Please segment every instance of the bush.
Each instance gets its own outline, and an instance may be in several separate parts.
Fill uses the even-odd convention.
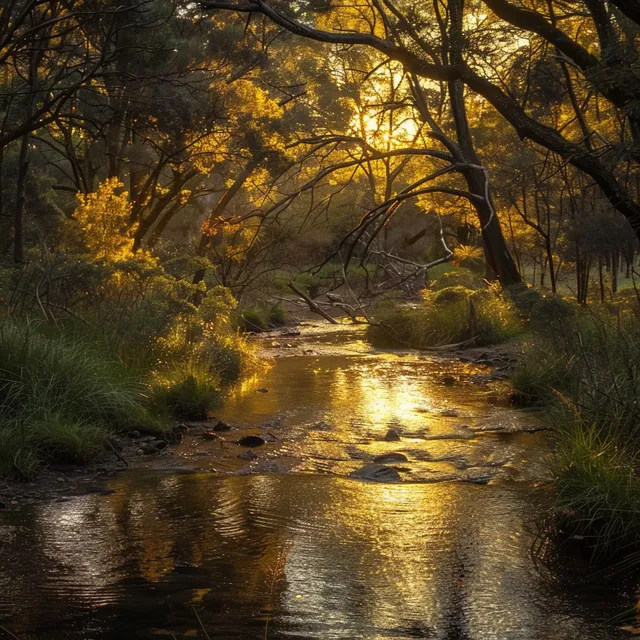
[[[58,251],[45,247],[31,249],[25,267],[2,271],[7,277],[0,289],[0,296],[7,304],[7,315],[22,319],[23,325],[9,321],[0,326],[0,445],[0,472],[28,476],[40,465],[52,460],[85,462],[100,452],[111,432],[134,427],[150,431],[163,430],[172,414],[177,417],[206,417],[206,410],[216,404],[225,385],[237,380],[243,370],[255,360],[245,341],[238,335],[232,320],[237,303],[228,288],[190,284],[194,271],[211,266],[204,258],[168,260],[163,264],[146,250],[134,252],[129,200],[117,180],[108,180],[93,194],[80,195],[74,216],[61,224]],[[275,305],[267,310],[268,323],[282,323],[284,311]],[[44,315],[46,322],[36,323],[26,320],[33,315]]]
[[[191,362],[184,364],[177,364],[158,375],[150,397],[153,403],[167,409],[174,416],[182,419],[193,420],[206,420],[209,410],[219,406],[221,399],[220,389],[221,385],[221,378],[214,374],[209,367],[197,363]]]
[[[435,268],[428,271],[429,283],[429,288],[436,290],[452,287],[461,286],[465,288],[474,290],[481,289],[486,287],[486,283],[480,276],[469,269],[462,267],[456,267],[452,265],[446,265],[447,269],[438,273]]]
[[[385,345],[402,344],[419,348],[471,341],[485,345],[503,341],[517,335],[523,328],[513,305],[496,291],[473,291],[458,285],[436,291],[424,290],[422,302],[416,306],[409,306],[392,297],[384,300],[372,311],[375,322],[369,329],[368,336],[373,343]]]
[[[278,304],[266,304],[245,309],[241,311],[237,320],[238,328],[245,332],[259,333],[272,328],[283,326],[286,322],[287,314],[284,308]]]
[[[556,509],[573,516],[566,523],[570,533],[584,536],[596,554],[617,555],[637,547],[640,537],[640,481],[637,454],[631,452],[628,447],[617,441],[617,427],[604,425],[590,424],[579,418],[576,422],[562,425],[553,468],[556,478]]]

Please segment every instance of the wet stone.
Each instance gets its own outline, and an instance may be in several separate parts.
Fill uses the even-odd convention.
[[[97,494],[105,496],[110,495],[116,493],[116,490],[103,487],[99,486],[90,486],[86,488],[86,493]]]
[[[372,463],[364,466],[354,471],[350,475],[350,477],[369,481],[380,482],[400,482],[401,480],[400,474],[394,468],[379,464]]]
[[[440,415],[443,417],[457,417],[459,416],[459,412],[454,409],[448,409],[441,411]]]
[[[142,451],[142,455],[152,455],[158,452],[160,450],[153,444],[155,443],[146,443],[142,445],[138,451]]]
[[[493,478],[493,473],[480,469],[470,469],[464,479],[468,482],[481,485],[488,484]]]
[[[240,438],[237,442],[238,445],[249,447],[255,447],[259,446],[264,445],[266,441],[263,437],[256,435],[250,435]]]
[[[400,462],[408,462],[408,458],[402,453],[393,452],[391,453],[385,454],[375,457],[373,462],[377,464],[386,464]]]
[[[244,460],[248,460],[252,461],[258,459],[258,455],[250,449],[238,455],[238,458]]]
[[[213,431],[218,432],[227,431],[231,430],[231,427],[227,424],[222,421],[218,421],[213,427]]]
[[[383,439],[386,441],[398,441],[400,440],[400,436],[398,432],[394,429],[390,429],[385,435]]]

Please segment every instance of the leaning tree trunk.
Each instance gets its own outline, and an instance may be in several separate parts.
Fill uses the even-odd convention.
[[[522,278],[508,248],[501,229],[497,213],[491,197],[489,175],[477,156],[469,127],[464,99],[462,82],[452,80],[449,84],[449,94],[457,132],[458,144],[463,155],[464,162],[474,166],[463,171],[470,192],[474,197],[472,201],[481,227],[488,273],[494,272],[497,278],[504,287],[521,283]]]

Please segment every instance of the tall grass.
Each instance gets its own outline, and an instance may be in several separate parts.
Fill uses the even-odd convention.
[[[556,432],[556,452],[554,463],[556,508],[571,516],[568,529],[586,538],[595,554],[610,554],[640,546],[640,320],[634,307],[622,305],[587,309],[550,318],[529,343],[514,376],[514,385],[520,396],[547,406],[546,420]]]
[[[212,408],[219,406],[223,388],[238,378],[255,357],[245,340],[230,330],[224,330],[218,325],[179,323],[171,335],[158,340],[151,356],[136,357],[135,345],[111,335],[105,336],[72,325],[53,330],[50,325],[33,322],[6,321],[0,324],[0,475],[11,474],[28,478],[41,466],[53,462],[87,463],[101,453],[112,433],[135,428],[158,433],[165,429],[172,418],[204,419]]]
[[[222,383],[221,378],[212,371],[210,367],[196,361],[177,362],[157,372],[152,385],[151,400],[154,405],[167,409],[172,416],[189,420],[203,420],[207,418],[208,412],[220,404]]]
[[[20,475],[29,475],[36,464],[54,460],[86,462],[102,448],[107,437],[112,431],[141,425],[149,420],[144,403],[144,385],[115,358],[95,344],[82,340],[69,340],[64,335],[46,336],[37,324],[6,322],[0,325],[0,417],[2,424],[1,438],[3,452],[0,458],[0,473],[16,472]]]
[[[481,346],[504,341],[520,333],[522,325],[514,305],[499,292],[491,290],[472,290],[462,286],[452,286],[437,291],[425,290],[420,303],[412,306],[393,298],[382,301],[373,311],[375,323],[369,328],[368,337],[372,343],[383,346],[396,344],[422,348],[470,341]]]
[[[262,304],[236,311],[236,323],[239,329],[244,332],[259,333],[274,328],[282,326],[286,323],[287,313],[285,309],[279,304]]]

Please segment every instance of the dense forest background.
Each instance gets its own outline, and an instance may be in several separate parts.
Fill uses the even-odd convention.
[[[305,1],[290,15],[285,5],[240,4],[240,12],[205,11],[209,5],[155,1],[115,3],[9,1],[2,15],[2,135],[0,142],[4,261],[27,265],[20,290],[37,286],[44,314],[71,313],[86,293],[83,280],[97,263],[153,258],[180,281],[225,285],[239,298],[326,263],[317,286],[335,287],[343,263],[360,270],[358,296],[364,275],[378,273],[377,286],[391,288],[425,274],[427,264],[449,260],[509,285],[520,281],[572,295],[583,304],[590,296],[604,300],[632,279],[640,215],[638,206],[637,25],[632,11],[602,2],[542,2],[520,5],[503,2],[363,3],[349,8]],[[318,28],[308,39],[296,37],[304,21]],[[32,295],[12,302],[20,305],[36,303]]]

